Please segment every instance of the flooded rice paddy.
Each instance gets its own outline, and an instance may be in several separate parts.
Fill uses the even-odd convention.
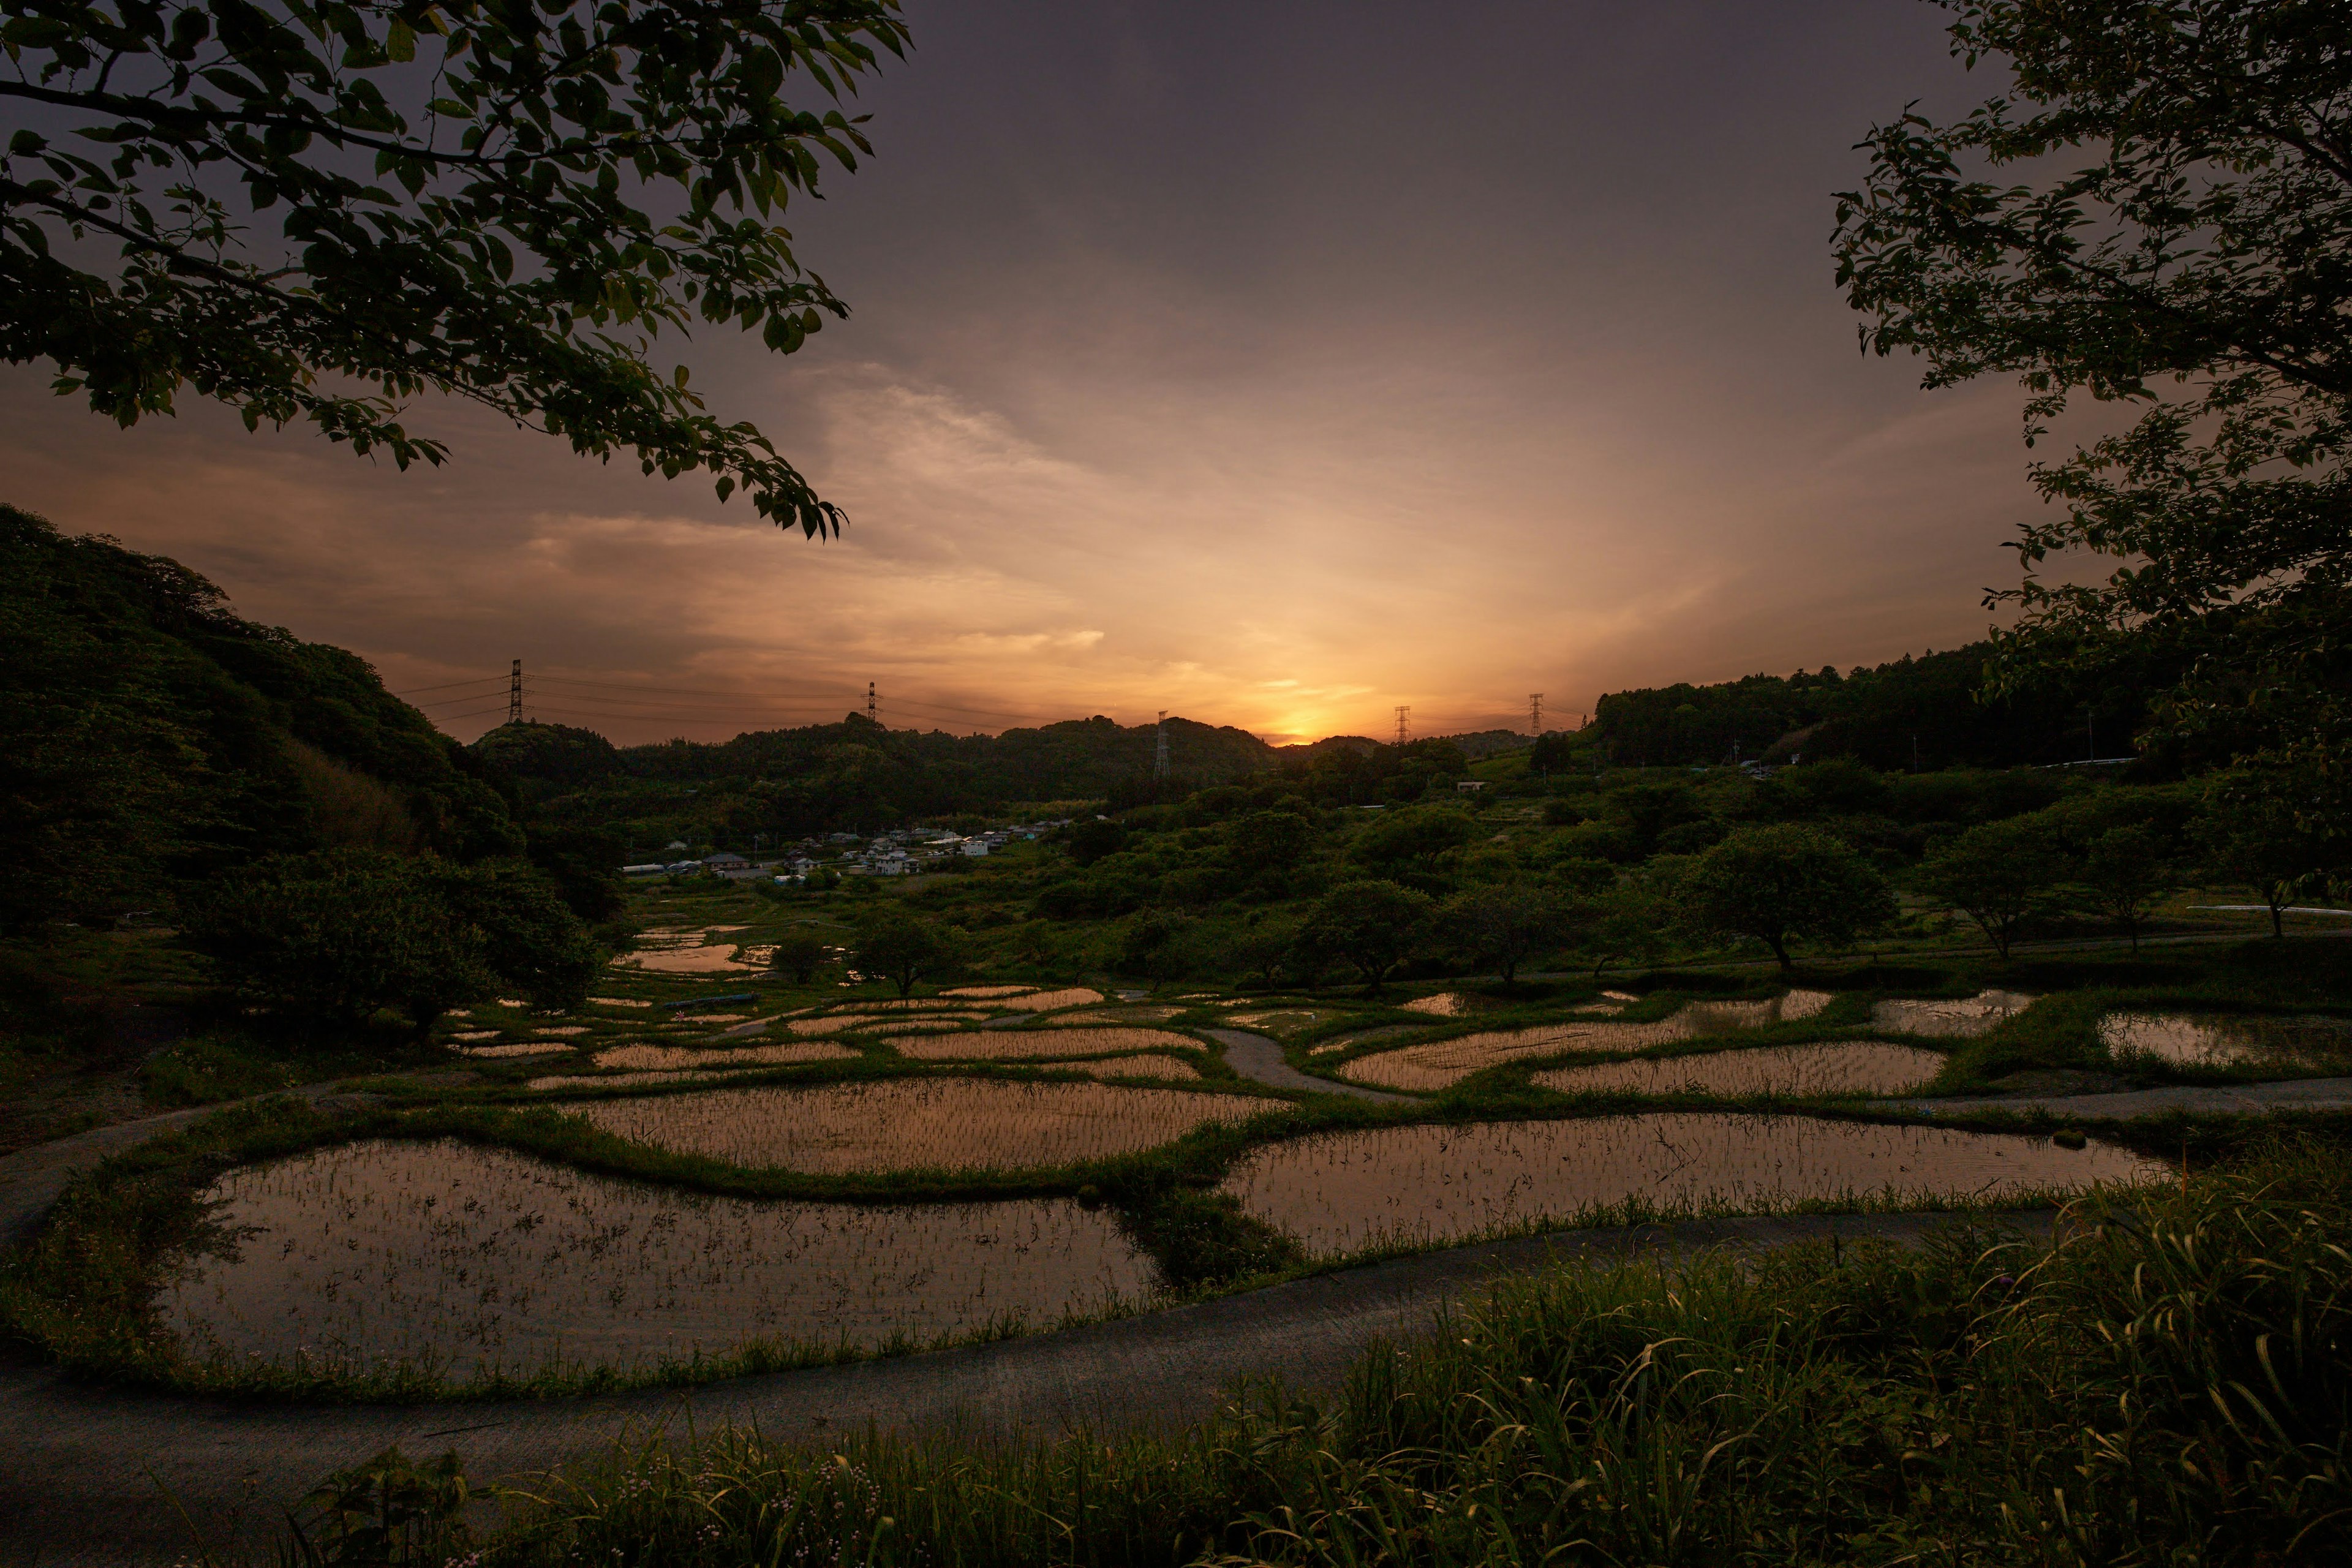
[[[931,1078],[819,1086],[724,1089],[641,1099],[577,1102],[561,1107],[624,1139],[747,1167],[778,1167],[815,1173],[866,1173],[908,1168],[999,1170],[1054,1166],[1131,1153],[1166,1143],[1203,1123],[1237,1121],[1276,1107],[1267,1101],[1238,1096],[1087,1084]]]
[[[1871,1022],[1876,1027],[1933,1037],[1969,1037],[1983,1035],[2037,1000],[2033,995],[1989,989],[1971,998],[1958,1000],[1890,999],[1874,1004]]]
[[[1200,1042],[1174,1031],[1144,1027],[1097,1026],[969,1032],[895,1042],[894,1047],[901,1057],[925,1060],[1034,1060],[1160,1049],[1201,1049]]]
[[[576,1048],[568,1042],[559,1041],[531,1040],[486,1046],[454,1046],[449,1048],[465,1057],[488,1059],[508,1058],[567,1052]]]
[[[2340,1068],[2352,1057],[2352,1024],[2321,1017],[2284,1018],[2124,1013],[2104,1016],[2098,1028],[2103,1042],[2116,1058],[2147,1055],[2175,1066],[2205,1067],[2258,1066],[2287,1070]]]
[[[1732,1096],[1769,1094],[1810,1097],[1898,1094],[1921,1089],[1943,1068],[1943,1056],[1920,1047],[1877,1042],[1842,1042],[1826,1044],[1738,1048],[1659,1059],[1641,1059],[1559,1068],[1532,1074],[1532,1083],[1562,1092],[1702,1093]]]
[[[1040,1012],[1070,1006],[1101,1003],[1106,999],[1099,992],[1083,987],[1029,993],[995,998],[991,1005],[1017,1011]]]
[[[1820,992],[1792,991],[1781,997],[1765,1000],[1691,1003],[1666,1019],[1649,1023],[1575,1020],[1511,1030],[1487,1031],[1368,1056],[1345,1065],[1340,1075],[1354,1081],[1412,1092],[1438,1092],[1476,1071],[1516,1059],[1569,1053],[1628,1053],[1677,1041],[1816,1015],[1832,998]],[[1357,1036],[1349,1044],[1373,1037]]]
[[[1064,1015],[1056,1023],[1079,1024],[1106,1024],[1165,1022],[1187,1010],[1184,1006],[1166,1004],[1135,1005],[1084,1010]]]
[[[1058,1069],[1080,1073],[1101,1079],[1115,1080],[1145,1079],[1197,1080],[1202,1076],[1193,1063],[1167,1056],[1146,1054],[1136,1056],[1058,1064]]]
[[[1020,984],[982,984],[952,987],[941,991],[940,994],[946,997],[997,998],[1032,994],[1039,990],[1037,986]]]
[[[2159,1163],[2096,1142],[2073,1152],[2035,1137],[1830,1121],[1797,1116],[1663,1113],[1557,1121],[1404,1127],[1322,1134],[1263,1148],[1248,1155],[1220,1187],[1251,1215],[1289,1233],[1316,1256],[1341,1255],[1381,1241],[1435,1242],[1456,1240],[1637,1199],[1668,1209],[1715,1204],[1752,1205],[1870,1195],[1997,1201],[2050,1188],[2075,1191],[2102,1181],[2128,1181],[2164,1174]]]
[[[1426,1014],[1433,1016],[1451,1017],[1461,1015],[1465,1009],[1465,998],[1459,994],[1444,993],[1408,1001],[1401,1005],[1403,1010]]]
[[[794,1041],[730,1047],[669,1047],[640,1043],[614,1047],[598,1052],[593,1059],[597,1067],[636,1070],[684,1068],[713,1065],[752,1067],[855,1058],[856,1051],[824,1039]]]
[[[453,1142],[365,1142],[230,1173],[209,1190],[220,1224],[245,1235],[232,1257],[190,1258],[158,1301],[161,1321],[194,1355],[360,1369],[406,1362],[459,1379],[497,1369],[527,1375],[551,1365],[632,1365],[722,1353],[758,1339],[865,1348],[972,1332],[1013,1318],[1038,1326],[1151,1292],[1153,1272],[1108,1215],[1058,1199],[880,1206],[709,1198],[585,1175],[517,1154]]]

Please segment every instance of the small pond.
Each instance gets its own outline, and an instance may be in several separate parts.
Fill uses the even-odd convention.
[[[1799,1116],[1661,1113],[1560,1121],[1401,1127],[1311,1136],[1259,1149],[1245,1158],[1220,1187],[1252,1215],[1291,1234],[1316,1256],[1341,1255],[1386,1238],[1439,1243],[1540,1220],[1570,1220],[1582,1211],[1639,1198],[1665,1208],[1717,1203],[1745,1205],[1874,1194],[1995,1200],[2041,1188],[2081,1189],[2099,1182],[2163,1175],[2161,1164],[2105,1143],[2070,1152],[2039,1137],[1833,1121]]]
[[[1534,1084],[1564,1092],[1704,1093],[1731,1096],[1773,1094],[1792,1096],[1890,1095],[1919,1089],[1941,1069],[1945,1058],[1931,1050],[1881,1042],[1843,1042],[1785,1047],[1761,1047],[1558,1068],[1531,1075]]]
[[[1135,1152],[1166,1143],[1205,1123],[1238,1121],[1278,1107],[1274,1102],[1239,1096],[1089,1084],[929,1078],[798,1088],[745,1087],[646,1098],[574,1102],[557,1106],[626,1140],[748,1167],[779,1167],[820,1173],[868,1173],[918,1167],[992,1170],[1055,1166]]]
[[[194,1354],[344,1365],[428,1364],[457,1380],[495,1368],[526,1375],[551,1365],[632,1365],[721,1352],[759,1339],[868,1348],[968,1333],[1012,1318],[1038,1327],[1152,1290],[1151,1265],[1125,1240],[1110,1215],[1060,1199],[882,1206],[710,1198],[590,1176],[514,1153],[454,1142],[363,1142],[231,1173],[210,1189],[221,1224],[245,1233],[233,1256],[193,1258],[159,1300],[160,1320]]]

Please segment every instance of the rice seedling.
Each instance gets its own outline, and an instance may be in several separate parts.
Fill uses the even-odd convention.
[[[464,1057],[488,1059],[517,1058],[570,1052],[577,1048],[566,1040],[530,1040],[489,1046],[451,1047],[452,1050]]]
[[[2315,1017],[2283,1019],[2254,1016],[2195,1016],[2177,1014],[2116,1013],[2100,1018],[2099,1039],[2119,1062],[2135,1056],[2147,1057],[2171,1066],[2199,1068],[2258,1067],[2290,1072],[2340,1068],[2352,1055],[2352,1026],[2337,1020]]]
[[[1792,991],[1781,997],[1754,1001],[1697,1002],[1686,1005],[1666,1019],[1646,1023],[1577,1020],[1511,1030],[1480,1032],[1364,1057],[1341,1068],[1342,1077],[1380,1087],[1424,1093],[1441,1091],[1476,1071],[1516,1059],[1569,1053],[1630,1053],[1684,1039],[1768,1026],[1788,1017],[1810,1017],[1832,999],[1820,992]],[[1370,1034],[1349,1038],[1348,1045],[1360,1045]]]
[[[894,1047],[901,1057],[921,1060],[1018,1060],[1093,1056],[1155,1049],[1198,1049],[1200,1042],[1174,1031],[1147,1027],[1093,1027],[971,1031],[897,1042]]]
[[[1153,1053],[1071,1063],[1056,1067],[1056,1070],[1080,1073],[1097,1079],[1115,1081],[1126,1079],[1173,1079],[1198,1080],[1202,1075],[1194,1064],[1179,1058]]]
[[[210,1190],[223,1237],[181,1259],[157,1302],[158,1321],[188,1358],[368,1374],[404,1364],[457,1382],[497,1374],[525,1377],[585,1365],[623,1368],[723,1355],[754,1341],[828,1351],[914,1344],[1021,1321],[1049,1322],[1150,1292],[1151,1270],[1108,1215],[1055,1198],[885,1206],[701,1197],[581,1174],[524,1156],[461,1143],[368,1141],[228,1173]]]
[[[776,1168],[826,1174],[866,1173],[904,1169],[1002,1170],[1054,1168],[1133,1153],[1166,1143],[1202,1125],[1243,1121],[1269,1109],[1267,1101],[1239,1096],[1071,1083],[924,1077],[797,1087],[746,1087],[649,1098],[578,1102],[559,1107],[616,1136],[672,1152],[700,1156],[747,1168]]]
[[[1536,1072],[1530,1082],[1560,1092],[1697,1093],[1730,1096],[1773,1095],[1805,1098],[1904,1093],[1923,1088],[1942,1068],[1945,1059],[1939,1053],[1915,1047],[1865,1041],[1780,1047],[1755,1047],[1673,1057],[1580,1066]]]
[[[596,1067],[635,1070],[684,1068],[711,1065],[736,1066],[772,1065],[854,1058],[857,1053],[846,1047],[826,1040],[799,1040],[729,1048],[670,1047],[641,1043],[615,1047],[600,1051],[593,1058]]]
[[[485,1568],[625,1562],[634,1568],[732,1568],[744,1563],[1171,1568],[1245,1563],[1300,1568],[1549,1563],[2189,1564],[2242,1568],[2351,1560],[2352,1226],[2344,1159],[2301,1152],[2135,1197],[2130,1213],[2081,1204],[2047,1251],[1992,1227],[1957,1226],[1918,1251],[1817,1243],[1759,1258],[1565,1267],[1507,1281],[1427,1335],[1369,1348],[1339,1388],[1264,1387],[1177,1431],[1135,1424],[1024,1441],[976,1444],[967,1433],[863,1434],[810,1448],[737,1430],[703,1442],[636,1440],[548,1485],[479,1550]]]
[[[1239,1200],[1244,1212],[1295,1237],[1312,1255],[1339,1256],[1378,1245],[1457,1240],[1634,1203],[1658,1211],[1770,1207],[1813,1200],[2011,1200],[2056,1189],[2078,1192],[2098,1183],[2162,1179],[2167,1167],[2122,1148],[2094,1142],[2081,1151],[2059,1148],[2046,1138],[1771,1115],[1655,1113],[1564,1121],[1402,1126],[1314,1135],[1255,1149],[1234,1167],[1218,1191]]]
[[[1957,1000],[1915,999],[1886,999],[1874,1004],[1871,1021],[1874,1027],[1933,1037],[1967,1037],[1983,1035],[2037,1000],[2034,996],[1989,988],[1971,998]]]

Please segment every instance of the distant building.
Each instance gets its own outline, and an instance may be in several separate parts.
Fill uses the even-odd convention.
[[[625,866],[620,869],[625,877],[650,877],[665,874],[668,868],[667,865],[660,863],[650,863]]]
[[[726,872],[751,868],[750,859],[731,852],[721,851],[703,858],[702,864],[713,872]]]
[[[986,839],[975,837],[964,840],[961,846],[961,852],[965,857],[984,858],[990,853],[990,845]]]
[[[1481,793],[1486,786],[1487,780],[1460,780],[1454,784],[1458,794],[1474,795]]]

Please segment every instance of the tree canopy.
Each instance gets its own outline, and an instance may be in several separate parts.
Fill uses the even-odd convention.
[[[1867,350],[1921,355],[1930,388],[1998,373],[2021,378],[2028,440],[2040,439],[2078,399],[2136,407],[2137,417],[2032,470],[2054,513],[2021,532],[2022,585],[1990,596],[2021,612],[1996,674],[2011,689],[2060,664],[2078,670],[2161,663],[2173,681],[2168,734],[2221,760],[2296,734],[2352,730],[2340,694],[2352,539],[2343,521],[2352,486],[2344,466],[2352,407],[2352,16],[2329,0],[1941,0],[1955,15],[1952,49],[1971,66],[2000,61],[2010,79],[2001,93],[1949,124],[1910,110],[1870,132],[1868,180],[1840,198],[1836,256]],[[2044,580],[2042,564],[2078,551],[2117,563],[2104,581]]]
[[[470,399],[600,458],[632,449],[650,474],[710,469],[722,500],[740,487],[762,514],[818,537],[842,521],[754,426],[709,415],[681,364],[664,372],[650,357],[659,331],[723,322],[788,353],[846,305],[797,259],[778,217],[793,195],[814,194],[825,159],[849,170],[871,146],[836,104],[908,37],[895,0],[0,0],[0,39],[14,68],[0,91],[17,110],[0,163],[0,358],[55,363],[57,389],[125,424],[171,409],[182,386],[240,410],[248,426],[304,419],[358,451],[439,464],[446,447],[404,426],[403,405],[429,389]]]

